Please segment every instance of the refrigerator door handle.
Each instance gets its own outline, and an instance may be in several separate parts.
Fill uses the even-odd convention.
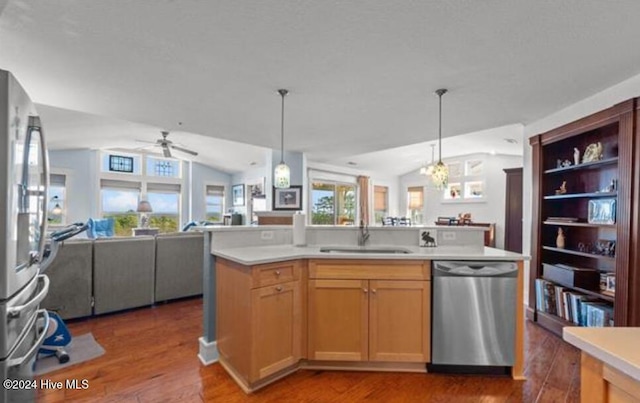
[[[30,130],[36,130],[40,138],[40,148],[43,168],[44,190],[44,194],[42,200],[42,206],[41,206],[43,215],[40,227],[40,234],[37,259],[42,262],[45,246],[48,217],[48,196],[50,179],[49,176],[49,164],[48,153],[44,133],[41,125],[39,116],[29,116],[29,122]]]
[[[46,337],[50,324],[50,320],[48,312],[44,309],[39,309],[36,314],[36,322],[40,318],[44,318],[44,325],[38,338],[37,342],[30,348],[28,352],[21,357],[8,359],[7,362],[7,367],[12,367],[21,366],[25,362],[35,355]]]
[[[42,287],[39,293],[35,297],[25,304],[23,305],[11,307],[7,309],[7,316],[10,318],[16,318],[20,316],[22,312],[30,310],[39,305],[46,296],[48,292],[50,283],[48,276],[42,274],[37,276],[39,282],[42,282]]]

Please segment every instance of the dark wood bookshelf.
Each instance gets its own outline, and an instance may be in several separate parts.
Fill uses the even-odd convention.
[[[590,193],[571,193],[555,195],[550,195],[544,196],[544,200],[560,200],[564,199],[585,198],[594,198],[613,197],[617,197],[617,192],[592,192]]]
[[[562,327],[575,325],[557,316],[537,310],[536,279],[543,278],[545,264],[565,263],[577,267],[587,267],[616,274],[616,292],[613,296],[591,290],[572,287],[565,287],[613,305],[614,326],[640,326],[640,227],[635,223],[640,213],[640,181],[640,159],[636,157],[640,149],[640,98],[633,98],[601,111],[529,138],[531,148],[532,196],[531,259],[530,263],[529,308],[528,317],[557,334],[562,334]],[[589,199],[612,198],[616,200],[615,224],[598,224],[585,222],[589,212]],[[602,146],[600,160],[563,167],[557,167],[557,160],[574,162],[574,150],[578,149],[582,157],[587,149],[598,143]],[[615,256],[600,255],[576,250],[579,243],[594,244],[601,240],[615,241]],[[558,228],[565,229],[566,248],[556,248]],[[559,187],[566,187],[567,194],[554,194]],[[553,217],[576,218],[566,221],[549,219]],[[597,191],[612,188],[616,191]]]
[[[613,157],[611,158],[604,159],[597,161],[582,163],[577,165],[573,165],[566,167],[562,167],[550,169],[544,171],[545,174],[552,174],[572,171],[579,170],[594,169],[598,169],[604,166],[609,165],[618,164],[618,157]]]
[[[556,252],[568,254],[585,257],[596,259],[608,260],[615,261],[615,256],[612,256],[596,254],[585,252],[583,252],[576,250],[546,246],[541,247],[545,250],[548,250]]]

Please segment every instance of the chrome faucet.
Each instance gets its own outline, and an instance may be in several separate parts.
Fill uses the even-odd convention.
[[[358,246],[365,246],[366,243],[370,236],[369,232],[367,224],[366,226],[363,220],[360,221],[360,222],[358,238]]]

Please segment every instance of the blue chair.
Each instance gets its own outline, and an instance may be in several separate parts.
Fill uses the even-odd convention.
[[[100,219],[89,219],[87,223],[88,226],[87,231],[87,236],[94,239],[97,238],[109,237],[113,237],[115,234],[114,227],[115,229],[115,219],[111,217],[112,218]]]

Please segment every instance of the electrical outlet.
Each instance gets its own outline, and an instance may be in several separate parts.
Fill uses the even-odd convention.
[[[272,240],[274,235],[273,231],[262,231],[261,234],[261,240]]]
[[[452,241],[456,240],[456,233],[453,231],[443,231],[442,234],[442,238],[443,240]]]

